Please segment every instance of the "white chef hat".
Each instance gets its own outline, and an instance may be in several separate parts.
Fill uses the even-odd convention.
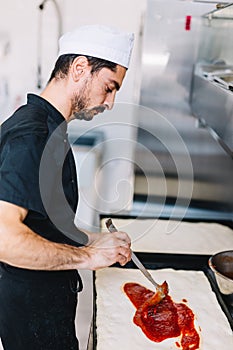
[[[128,69],[131,54],[133,46],[134,37],[134,33],[126,33],[115,28],[101,25],[87,25],[77,28],[76,30],[67,33],[62,36],[59,41],[59,56],[65,54],[78,54],[90,56],[107,60],[120,65]]]

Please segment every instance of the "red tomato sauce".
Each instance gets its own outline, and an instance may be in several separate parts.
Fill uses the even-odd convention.
[[[194,350],[199,349],[200,338],[194,326],[194,315],[191,309],[186,305],[182,303],[174,303],[171,297],[168,295],[157,304],[153,304],[150,300],[154,293],[154,292],[136,283],[126,283],[124,286],[124,291],[135,307],[137,309],[133,320],[136,325],[140,327],[146,336],[151,340],[155,342],[160,342],[166,339],[181,336],[181,340],[175,343],[180,350]]]

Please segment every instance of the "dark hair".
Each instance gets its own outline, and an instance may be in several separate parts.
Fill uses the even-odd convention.
[[[113,71],[116,71],[116,68],[117,64],[106,60],[89,56],[74,54],[66,54],[59,56],[55,64],[55,66],[52,72],[48,82],[50,82],[52,79],[57,77],[61,78],[65,78],[65,77],[68,73],[70,67],[76,57],[80,56],[84,56],[86,57],[88,61],[90,66],[92,66],[91,72],[92,74],[95,72],[99,71],[103,68],[108,68]]]

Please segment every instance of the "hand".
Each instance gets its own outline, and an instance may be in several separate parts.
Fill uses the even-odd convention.
[[[131,242],[130,237],[124,232],[119,231],[115,233],[88,233],[89,239],[89,245],[84,249],[87,251],[89,258],[88,268],[94,270],[109,266],[117,262],[119,262],[122,266],[131,260],[131,248],[130,250]]]

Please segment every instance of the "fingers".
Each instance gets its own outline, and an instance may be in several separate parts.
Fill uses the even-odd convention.
[[[128,248],[129,249],[131,245],[131,241],[129,237],[126,233],[122,232],[117,232],[113,234],[111,233],[107,233],[95,234],[95,240],[90,244],[93,246],[101,248],[108,248],[124,246]]]
[[[123,256],[119,255],[119,258],[117,262],[122,266],[123,266],[130,260],[127,260],[127,258]]]
[[[122,266],[126,265],[126,264],[132,259],[128,256],[119,255],[117,261],[115,262],[117,262]]]
[[[119,254],[118,254],[116,262],[117,262],[122,266],[123,266],[128,262],[131,260],[131,249],[124,247],[120,247],[119,250]]]
[[[114,235],[116,237],[120,240],[121,240],[126,243],[130,245],[131,245],[131,240],[127,233],[119,231],[117,232],[115,232]]]
[[[130,250],[131,245],[131,241],[129,237],[126,233],[122,232],[117,232],[116,235],[119,242],[119,246],[117,247],[118,251],[118,254],[116,262],[119,262],[120,265],[123,266],[128,262],[131,260],[131,248]]]
[[[127,261],[130,261],[131,259],[131,251],[130,247],[119,247],[119,254],[125,257],[126,257]]]
[[[126,233],[122,232],[117,232],[115,233],[108,233],[96,234],[96,239],[90,244],[86,247],[88,251],[91,258],[91,269],[97,270],[96,269],[109,266],[117,262],[122,266],[126,264],[127,262],[131,260],[131,251],[130,247],[131,245],[131,241],[129,237]]]

